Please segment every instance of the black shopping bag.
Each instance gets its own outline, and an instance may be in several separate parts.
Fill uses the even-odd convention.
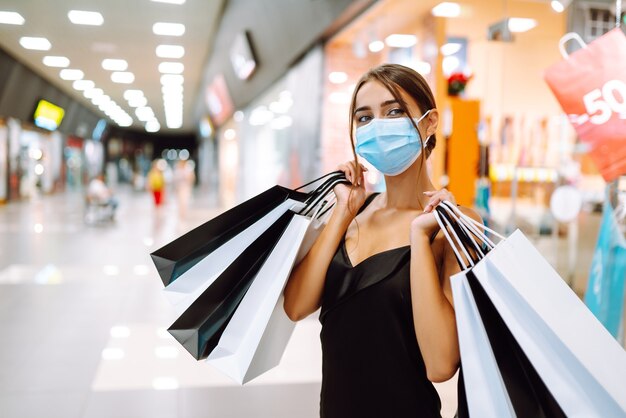
[[[291,198],[302,201],[306,198],[308,194],[298,192],[279,186],[274,186],[266,191],[225,212],[185,234],[161,248],[153,252],[151,256],[165,286],[168,285],[192,267],[200,260],[233,237],[251,225],[287,199]]]
[[[467,274],[468,282],[488,336],[489,342],[491,347],[513,408],[518,417],[556,418],[567,417],[564,413],[511,333],[495,307],[482,287],[470,270]],[[469,417],[464,393],[473,389],[465,388],[463,380],[460,378],[458,383],[459,389],[459,418]]]
[[[277,185],[254,197],[238,205],[183,235],[166,245],[150,254],[165,286],[170,284],[205,257],[276,208],[288,199],[306,203],[308,207],[312,207],[338,183],[348,183],[343,173],[339,171],[334,171],[293,190]],[[298,191],[323,179],[327,179],[311,191],[307,193]]]
[[[258,272],[287,227],[294,215],[293,211],[288,211],[247,248],[187,309],[168,329],[177,341],[192,355],[199,360],[207,357],[217,344],[225,328],[253,281]]]

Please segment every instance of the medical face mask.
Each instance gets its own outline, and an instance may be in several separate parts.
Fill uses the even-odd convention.
[[[366,125],[356,128],[356,152],[382,173],[389,176],[395,176],[407,170],[418,158],[422,150],[422,141],[419,133],[415,128],[408,117],[403,118],[373,119]],[[419,119],[414,119],[416,126],[431,111],[427,110]],[[429,138],[424,142],[425,146]]]

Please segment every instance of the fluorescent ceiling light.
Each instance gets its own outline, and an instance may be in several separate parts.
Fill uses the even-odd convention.
[[[51,49],[51,44],[46,38],[40,37],[21,37],[19,41],[20,44],[23,48],[31,50],[41,50],[43,51]]]
[[[160,3],[164,3],[180,5],[184,4],[186,0],[151,0],[151,1]]]
[[[129,106],[134,107],[143,107],[147,105],[147,99],[144,97],[132,97],[132,98],[128,100],[128,102]]]
[[[169,74],[181,74],[184,70],[184,64],[176,62],[163,62],[159,64],[158,69],[160,73]]]
[[[126,90],[123,95],[124,99],[129,100],[139,97],[144,97],[144,95],[143,91],[139,90],[135,90],[129,89],[130,90]]]
[[[128,64],[126,60],[120,59],[104,59],[102,62],[102,66],[105,70],[116,71],[124,71],[128,68]]]
[[[72,10],[68,12],[68,17],[72,23],[77,24],[84,25],[88,25],[99,26],[103,24],[103,19],[102,15],[98,12]]]
[[[116,122],[120,127],[128,127],[132,125],[132,119],[129,115],[129,117]]]
[[[100,95],[91,99],[91,100],[93,104],[98,106],[103,105],[111,101],[110,97],[107,95]]]
[[[178,23],[170,23],[158,22],[153,25],[153,33],[157,35],[174,36],[182,36],[185,32],[185,25]]]
[[[537,26],[537,22],[535,19],[527,18],[518,18],[514,17],[508,19],[508,26],[510,31],[518,33],[525,32],[530,30]]]
[[[331,83],[338,84],[344,83],[347,79],[348,78],[346,73],[344,72],[331,72],[329,75],[329,80]]]
[[[93,99],[97,97],[102,96],[104,93],[102,89],[98,88],[90,88],[92,89],[88,89],[84,90],[83,94],[86,98]]]
[[[182,85],[184,81],[184,77],[181,75],[169,74],[165,74],[161,76],[160,80],[161,84],[166,85]]]
[[[160,130],[160,126],[159,122],[155,119],[152,119],[147,122],[145,126],[145,130],[148,132],[157,132]]]
[[[430,74],[432,70],[431,64],[427,62],[423,61],[416,61],[413,66],[413,67],[419,74],[424,75]]]
[[[164,95],[169,94],[182,94],[183,92],[183,86],[179,84],[166,84],[162,86],[162,92]]]
[[[142,121],[146,122],[154,118],[154,114],[153,110],[149,107],[140,107],[134,110],[137,117],[140,121]]]
[[[458,3],[450,2],[443,2],[432,8],[431,12],[434,16],[452,18],[460,16],[461,8]]]
[[[49,67],[53,67],[62,68],[68,67],[70,63],[70,61],[67,57],[61,56],[45,56],[43,59],[43,64]]]
[[[368,46],[369,50],[374,53],[382,51],[384,49],[385,45],[383,41],[378,40],[376,41],[370,42]]]
[[[159,45],[156,49],[156,54],[158,57],[165,58],[178,59],[183,57],[185,52],[184,47],[177,45]]]
[[[551,6],[553,10],[559,13],[563,12],[570,4],[572,0],[552,0],[551,2]]]
[[[73,84],[73,88],[79,91],[87,90],[88,89],[92,89],[95,87],[95,83],[93,81],[89,80],[75,80]]]
[[[116,83],[125,84],[129,84],[133,82],[135,78],[133,73],[129,72],[113,72],[111,75],[111,80]]]
[[[462,44],[458,43],[451,42],[445,44],[441,46],[440,50],[443,55],[446,56],[453,55],[460,51],[461,47],[462,49]]]
[[[83,78],[84,77],[84,73],[80,70],[76,69],[64,69],[60,71],[60,77],[61,79],[70,81],[79,80]]]
[[[414,46],[417,42],[417,38],[415,35],[403,34],[392,34],[385,38],[385,42],[389,47],[400,48],[408,48]]]
[[[25,20],[19,13],[15,12],[4,11],[0,11],[0,24],[23,25],[25,22]]]

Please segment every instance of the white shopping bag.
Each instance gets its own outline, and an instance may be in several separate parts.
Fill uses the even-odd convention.
[[[501,242],[482,260],[472,268],[471,273],[477,278],[516,340],[566,415],[570,417],[626,417],[626,353],[525,236],[518,230]]]
[[[241,253],[247,247],[273,224],[289,209],[298,210],[304,207],[303,203],[288,199],[249,227],[231,239],[211,253],[163,289],[165,297],[173,306],[176,313],[180,314],[186,310],[216,279]]]
[[[217,346],[207,358],[206,361],[242,385],[277,365],[280,360],[295,326],[283,310],[282,291],[300,252],[305,236],[317,233],[316,229],[311,227],[311,218],[296,214],[260,270],[224,331]]]
[[[500,372],[478,309],[464,271],[450,277],[454,303],[458,338],[463,371],[463,381],[465,385],[468,408],[472,415],[483,418],[499,418],[516,417],[513,407]]]

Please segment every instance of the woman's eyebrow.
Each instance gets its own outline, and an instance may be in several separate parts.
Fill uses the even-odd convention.
[[[383,107],[393,104],[399,104],[399,102],[395,99],[390,99],[392,100],[388,100],[381,103],[380,106]],[[370,110],[371,110],[371,107],[369,106],[364,106],[357,108],[354,112],[355,114],[361,111]]]

